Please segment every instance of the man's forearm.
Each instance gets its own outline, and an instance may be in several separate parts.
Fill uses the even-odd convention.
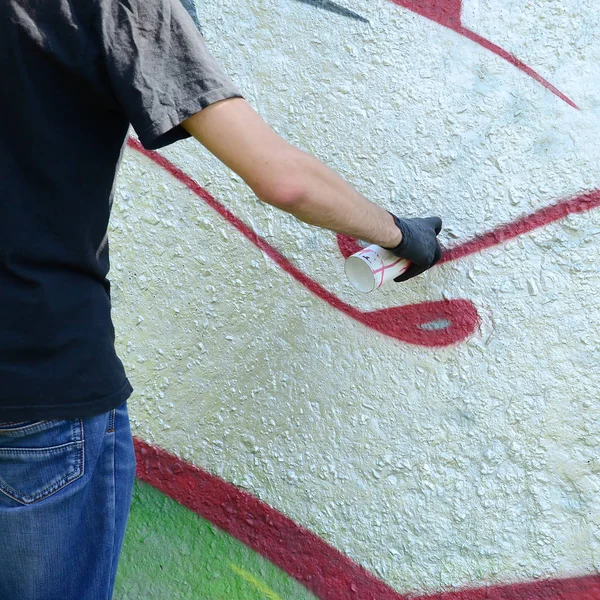
[[[389,213],[360,194],[332,170],[315,158],[295,148],[290,146],[288,160],[293,164],[289,177],[293,180],[290,184],[291,193],[288,199],[284,192],[279,203],[276,198],[261,198],[285,210],[304,222],[386,247],[395,247],[400,243],[402,236],[392,217]]]
[[[401,240],[402,236],[389,213],[366,199],[340,177],[318,160],[287,143],[271,129],[244,100],[237,98],[219,102],[209,106],[184,122],[183,126],[211,152],[246,181],[259,199],[288,212],[305,222],[387,247],[395,247]]]

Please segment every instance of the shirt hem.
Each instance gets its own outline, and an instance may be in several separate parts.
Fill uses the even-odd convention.
[[[0,406],[0,421],[11,422],[27,420],[71,419],[93,417],[107,412],[121,406],[131,395],[134,389],[127,378],[124,384],[117,392],[93,401],[83,402],[73,402],[64,404],[40,405]]]

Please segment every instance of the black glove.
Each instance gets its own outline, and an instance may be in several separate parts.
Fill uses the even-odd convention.
[[[437,238],[442,228],[442,220],[438,217],[418,218],[400,219],[393,215],[395,223],[402,232],[402,240],[399,245],[394,248],[387,248],[399,257],[406,259],[412,263],[408,270],[393,280],[399,282],[405,281],[422,273],[437,263],[442,258],[442,250]]]

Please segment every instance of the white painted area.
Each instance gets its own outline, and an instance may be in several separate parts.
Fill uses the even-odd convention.
[[[545,0],[536,2],[517,0],[464,0],[462,19],[464,25],[506,49],[531,66],[560,89],[569,90],[568,95],[574,97],[578,105],[587,110],[598,110],[599,104],[597,85],[600,75],[600,50],[595,42],[600,31],[600,16],[597,3],[592,0]]]
[[[402,592],[596,572],[599,567],[600,418],[598,413],[600,210],[577,215],[477,255],[440,267],[416,281],[362,295],[347,283],[333,234],[310,228],[256,201],[241,182],[191,140],[163,152],[311,277],[355,307],[368,310],[449,297],[472,299],[483,319],[480,332],[456,347],[432,350],[406,345],[367,330],[306,291],[181,185],[142,156],[128,152],[115,202],[111,244],[118,346],[136,390],[130,405],[136,433],[247,489],[318,534]],[[323,159],[375,201],[406,216],[438,213],[445,219],[444,243],[464,240],[563,198],[600,187],[599,84],[597,47],[570,36],[598,19],[589,2],[557,0],[537,4],[554,6],[544,52],[535,52],[513,31],[543,33],[537,8],[504,10],[502,3],[481,0],[477,23],[467,25],[526,60],[584,108],[576,111],[505,61],[455,33],[389,2],[343,3],[369,20],[368,26],[291,0],[203,3],[203,30],[211,48],[262,115],[287,139]],[[557,33],[552,29],[576,3],[590,10]],[[499,34],[503,22],[511,22],[511,38]]]
[[[461,13],[461,21],[465,26],[470,27],[474,24],[479,24],[480,19],[482,4],[481,0],[462,0]]]

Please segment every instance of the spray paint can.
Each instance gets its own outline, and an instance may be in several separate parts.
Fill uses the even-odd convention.
[[[376,245],[371,245],[347,258],[345,265],[345,273],[352,286],[359,291],[367,293],[379,288],[389,281],[399,276],[409,268],[410,262],[397,256],[393,253]]]

